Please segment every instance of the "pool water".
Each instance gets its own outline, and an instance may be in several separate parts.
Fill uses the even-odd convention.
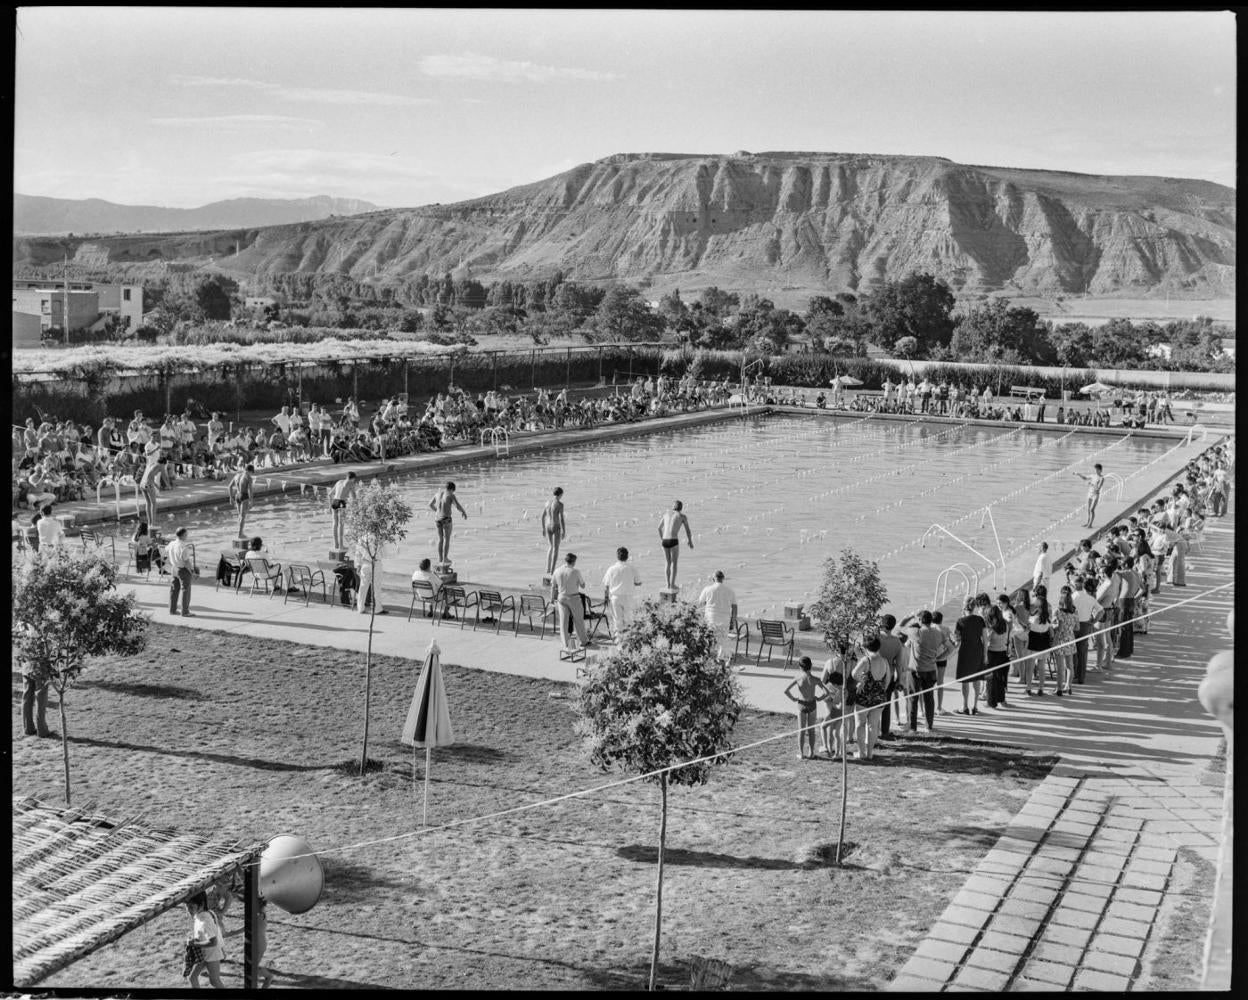
[[[600,595],[602,575],[622,544],[643,578],[642,595],[655,595],[664,584],[664,565],[657,527],[662,513],[680,498],[693,531],[694,549],[681,542],[678,582],[682,597],[693,599],[718,568],[725,572],[743,614],[779,616],[788,601],[809,601],[819,585],[823,561],[848,546],[879,563],[892,611],[903,614],[932,604],[938,574],[960,559],[982,571],[981,589],[989,589],[989,561],[1034,550],[1036,533],[1083,504],[1087,486],[1072,471],[1089,472],[1094,461],[1123,477],[1174,446],[1163,440],[1033,430],[1014,426],[986,427],[847,417],[786,416],[773,414],[564,447],[512,457],[459,463],[430,473],[390,479],[417,513],[384,573],[410,573],[423,556],[436,557],[436,534],[427,504],[446,479],[454,480],[468,520],[455,516],[451,558],[462,582],[520,588],[540,583],[548,547],[540,533],[541,510],[556,486],[563,487],[568,534],[560,553],[574,551],[592,594]],[[257,500],[248,518],[247,533],[260,535],[276,559],[298,562],[325,558],[331,538],[330,516],[323,489],[319,495],[291,493]],[[225,504],[175,515],[190,528],[201,553],[222,547],[236,534],[236,517]],[[1068,545],[1078,538],[1082,516],[1073,516],[1054,534]],[[936,530],[921,545],[920,538],[934,522],[947,526],[965,545]],[[976,512],[991,502],[992,519]],[[121,525],[119,545],[132,528]]]

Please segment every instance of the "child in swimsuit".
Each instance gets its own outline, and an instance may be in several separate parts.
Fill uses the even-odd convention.
[[[784,694],[798,705],[799,725],[799,759],[806,759],[805,742],[809,740],[811,759],[817,755],[815,749],[817,704],[819,699],[827,697],[828,692],[823,683],[812,675],[812,661],[807,655],[799,659],[801,674],[785,688]],[[793,695],[795,687],[800,697]]]

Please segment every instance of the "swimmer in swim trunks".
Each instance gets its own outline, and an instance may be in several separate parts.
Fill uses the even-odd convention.
[[[658,527],[666,563],[666,584],[669,589],[676,589],[676,580],[679,550],[679,533],[682,525],[686,533],[689,548],[693,548],[691,532],[687,517],[682,513],[683,506],[680,500],[674,502],[672,510],[665,512]]]
[[[245,538],[245,520],[253,499],[252,489],[254,468],[254,464],[247,464],[244,469],[238,472],[232,479],[228,488],[230,498],[237,508],[239,520],[238,525],[238,538]]]
[[[555,570],[561,540],[566,536],[566,525],[562,499],[563,491],[561,487],[556,487],[551,500],[547,502],[541,517],[541,528],[543,537],[548,539],[549,543],[546,574],[551,575]]]
[[[1077,472],[1073,474],[1089,483],[1089,488],[1087,496],[1087,521],[1084,527],[1092,527],[1096,509],[1105,478],[1102,472],[1102,465],[1098,463],[1094,465],[1094,474],[1090,476]]]
[[[345,549],[345,509],[348,501],[354,494],[357,485],[357,474],[353,471],[349,471],[346,478],[336,482],[329,494],[331,511],[333,523],[333,543],[336,550]]]
[[[443,565],[449,561],[449,548],[452,531],[452,507],[457,508],[465,520],[467,516],[466,512],[455,495],[456,483],[448,481],[443,489],[430,501],[428,509],[433,511],[435,523],[438,533],[438,562]]]
[[[785,690],[784,694],[798,705],[799,723],[799,758],[806,759],[805,744],[808,738],[810,747],[810,758],[816,758],[815,740],[817,707],[818,700],[827,697],[830,693],[825,686],[812,672],[813,664],[809,656],[802,656],[798,664],[801,670],[799,677],[792,681]],[[800,697],[793,695],[795,687]]]

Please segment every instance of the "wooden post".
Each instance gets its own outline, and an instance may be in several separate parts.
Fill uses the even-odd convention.
[[[405,357],[404,362],[404,393],[408,398],[410,404],[409,383],[409,367],[410,359]]]
[[[497,390],[497,364],[498,352],[492,352],[492,376],[493,388]]]
[[[244,866],[244,978],[243,989],[254,990],[259,987],[259,966],[260,962],[258,925],[260,900],[259,891],[259,856]]]
[[[570,387],[570,370],[571,348],[568,348],[566,352],[566,362],[565,383],[565,387]]]

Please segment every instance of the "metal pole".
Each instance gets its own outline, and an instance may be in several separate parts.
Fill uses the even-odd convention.
[[[244,920],[245,924],[244,957],[244,979],[243,988],[247,990],[256,990],[259,984],[259,938],[258,929],[260,897],[259,892],[259,861],[256,857],[252,862],[244,865]]]
[[[570,387],[570,370],[571,348],[568,348],[566,354],[565,388]]]
[[[427,812],[429,781],[431,758],[431,746],[427,745],[426,750],[425,775],[424,786],[424,794],[422,816],[422,826],[427,826]]]
[[[405,396],[409,396],[409,373],[410,359],[405,357],[404,362],[404,390]],[[409,397],[409,403],[410,401],[410,395]]]

